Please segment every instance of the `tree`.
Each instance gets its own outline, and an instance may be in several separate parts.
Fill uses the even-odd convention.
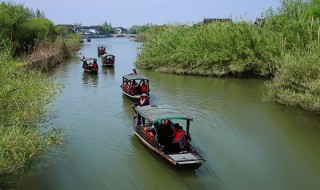
[[[115,33],[114,32],[114,31],[110,22],[109,24],[106,20],[101,27],[99,29],[101,34],[106,35]]]
[[[151,27],[151,25],[149,24],[145,24],[147,25],[134,25],[129,29],[129,33],[134,34],[144,33],[144,32],[148,31]]]
[[[45,16],[44,12],[39,10],[38,8],[36,11],[36,12],[35,16],[39,18],[45,18]]]

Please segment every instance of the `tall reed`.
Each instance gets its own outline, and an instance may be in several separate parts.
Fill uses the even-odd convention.
[[[50,146],[53,144],[58,144],[62,142],[63,138],[62,134],[54,130],[39,130],[37,123],[43,120],[44,115],[49,109],[48,105],[53,99],[58,90],[57,85],[46,76],[38,71],[26,70],[19,66],[24,64],[12,60],[9,51],[2,51],[0,54],[0,135],[0,175],[10,173],[16,173],[22,170],[27,163],[41,155],[45,154]]]

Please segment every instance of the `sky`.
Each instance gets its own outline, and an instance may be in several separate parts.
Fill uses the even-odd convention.
[[[242,18],[248,21],[253,21],[258,17],[266,10],[271,7],[276,9],[280,4],[280,0],[119,0],[117,1],[105,0],[25,0],[5,0],[5,1],[23,5],[34,10],[38,9],[44,12],[46,17],[56,24],[69,24],[80,23],[84,26],[101,25],[106,21],[114,27],[121,27],[129,28],[134,25],[154,24],[158,25],[179,23],[180,24],[192,24],[200,22],[205,18],[229,18],[238,19]]]

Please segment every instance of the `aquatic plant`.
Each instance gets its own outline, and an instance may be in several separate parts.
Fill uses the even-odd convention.
[[[185,25],[174,25],[162,27],[155,27],[150,30],[146,36],[147,40],[143,45],[137,58],[136,65],[140,68],[153,70],[168,73],[210,76],[265,77],[271,78],[275,77],[267,86],[268,94],[265,99],[273,100],[288,105],[301,106],[306,109],[319,110],[316,105],[318,100],[310,98],[309,90],[313,92],[312,88],[307,88],[303,98],[299,98],[302,94],[294,93],[296,88],[294,83],[287,83],[285,88],[279,88],[280,83],[288,73],[300,77],[296,79],[296,83],[301,84],[305,82],[303,78],[310,80],[311,84],[318,85],[318,79],[307,76],[308,72],[303,72],[304,68],[318,68],[314,64],[315,58],[318,53],[320,40],[320,16],[318,10],[320,10],[320,3],[316,0],[307,1],[297,0],[283,0],[280,7],[274,10],[270,9],[263,13],[263,23],[258,25],[243,21],[237,22],[215,22],[207,24],[196,24],[191,26]],[[297,97],[295,103],[286,101],[293,97]],[[301,70],[293,70],[293,65]],[[288,63],[289,58],[293,63]],[[286,99],[284,93],[288,96]]]

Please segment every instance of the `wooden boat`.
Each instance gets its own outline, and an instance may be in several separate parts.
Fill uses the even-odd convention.
[[[98,47],[97,53],[98,51],[98,56],[103,55],[107,53],[104,46],[100,46],[102,47]]]
[[[99,69],[98,67],[97,60],[96,58],[81,58],[83,59],[79,59],[83,62],[82,67],[84,70],[86,72],[94,74],[97,74]]]
[[[179,110],[171,106],[165,105],[147,105],[149,106],[135,107],[136,114],[132,118],[133,129],[134,133],[145,146],[158,158],[163,162],[170,167],[174,169],[196,169],[202,165],[205,160],[190,143],[191,139],[190,132],[190,123],[193,119]],[[172,121],[178,121],[180,125],[180,123],[184,123],[186,131],[185,140],[183,143],[180,143],[178,149],[175,148],[173,149],[174,144],[171,143],[172,135],[173,128],[174,124]],[[163,125],[164,121],[169,121],[167,125]]]
[[[123,79],[121,87],[123,94],[135,100],[140,99],[140,95],[145,93],[149,98],[150,96],[149,91],[150,93],[149,84],[149,79],[142,75],[138,74],[128,74],[121,77],[123,78]],[[134,85],[134,89],[133,87]]]
[[[102,65],[108,67],[114,67],[115,63],[115,56],[110,54],[106,54],[102,55]]]

